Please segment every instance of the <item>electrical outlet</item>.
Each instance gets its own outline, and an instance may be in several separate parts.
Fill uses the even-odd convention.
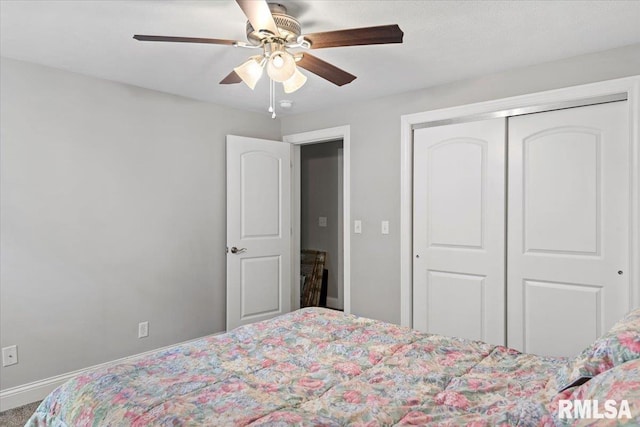
[[[141,338],[148,337],[149,333],[149,322],[147,321],[143,321],[145,322],[140,322],[138,326],[138,338]]]
[[[4,367],[13,365],[18,363],[17,350],[17,345],[6,347],[2,349],[2,364]]]
[[[355,220],[354,223],[354,233],[358,234],[362,233],[362,224],[361,220]]]
[[[320,215],[318,223],[319,227],[327,227],[327,217],[321,216]]]

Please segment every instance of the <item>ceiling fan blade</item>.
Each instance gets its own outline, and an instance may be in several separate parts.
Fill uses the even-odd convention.
[[[167,36],[145,35],[139,35],[135,34],[133,38],[140,41],[172,42],[195,43],[215,44],[224,45],[233,45],[240,42],[232,40],[219,39],[203,38],[183,37]]]
[[[265,0],[236,0],[236,1],[248,19],[255,31],[266,30],[278,37],[281,37],[277,26],[274,20],[268,4]]]
[[[351,82],[357,77],[331,64],[305,52],[300,60],[296,64],[300,67],[305,69],[339,86],[342,86]]]
[[[351,29],[324,32],[314,33],[304,35],[304,38],[311,43],[311,49],[328,48],[333,47],[363,45],[402,43],[404,34],[397,24],[389,25]]]
[[[242,80],[238,74],[234,71],[233,71],[227,75],[221,82],[220,80],[220,84],[234,84],[242,82]]]

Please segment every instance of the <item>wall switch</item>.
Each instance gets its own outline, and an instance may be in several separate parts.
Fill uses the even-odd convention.
[[[318,221],[318,225],[321,227],[327,227],[327,217],[320,216]]]
[[[354,223],[354,233],[360,234],[361,232],[362,234],[362,224],[361,220],[355,220]]]
[[[149,333],[149,322],[147,321],[143,321],[145,322],[140,322],[138,326],[138,338],[141,338],[148,337]]]
[[[18,363],[17,350],[17,345],[6,347],[2,349],[2,364],[4,367],[13,365]]]
[[[384,234],[389,234],[389,221],[384,220],[384,221],[381,222],[381,233]]]

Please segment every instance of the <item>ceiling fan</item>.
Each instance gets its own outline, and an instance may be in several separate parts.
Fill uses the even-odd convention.
[[[243,82],[253,89],[262,75],[265,67],[271,82],[270,112],[274,112],[274,82],[282,82],[285,93],[291,93],[303,86],[307,79],[300,71],[299,67],[311,72],[339,86],[352,82],[357,77],[304,51],[292,53],[290,49],[302,48],[303,50],[347,46],[402,43],[403,33],[398,25],[388,25],[303,34],[298,20],[287,13],[286,7],[276,3],[268,3],[264,0],[235,0],[248,19],[246,26],[247,42],[220,39],[149,35],[134,35],[134,39],[141,41],[172,42],[215,44],[262,50],[260,54],[252,56],[245,62],[237,67],[222,80],[219,84],[233,84]]]

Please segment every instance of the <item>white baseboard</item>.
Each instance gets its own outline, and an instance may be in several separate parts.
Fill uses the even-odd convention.
[[[75,376],[92,368],[80,370],[56,376],[26,384],[6,389],[0,392],[0,412],[41,400],[57,387]]]
[[[122,362],[139,357],[144,356],[180,345],[201,339],[201,338],[190,340],[137,354],[74,371],[10,388],[0,391],[0,412],[41,400],[43,399],[56,388],[75,376],[82,374],[91,370]],[[224,332],[208,335],[211,336],[218,335]]]
[[[326,302],[326,306],[329,308],[337,309],[339,310],[343,310],[343,307],[339,302],[338,298],[331,297],[327,297]]]

